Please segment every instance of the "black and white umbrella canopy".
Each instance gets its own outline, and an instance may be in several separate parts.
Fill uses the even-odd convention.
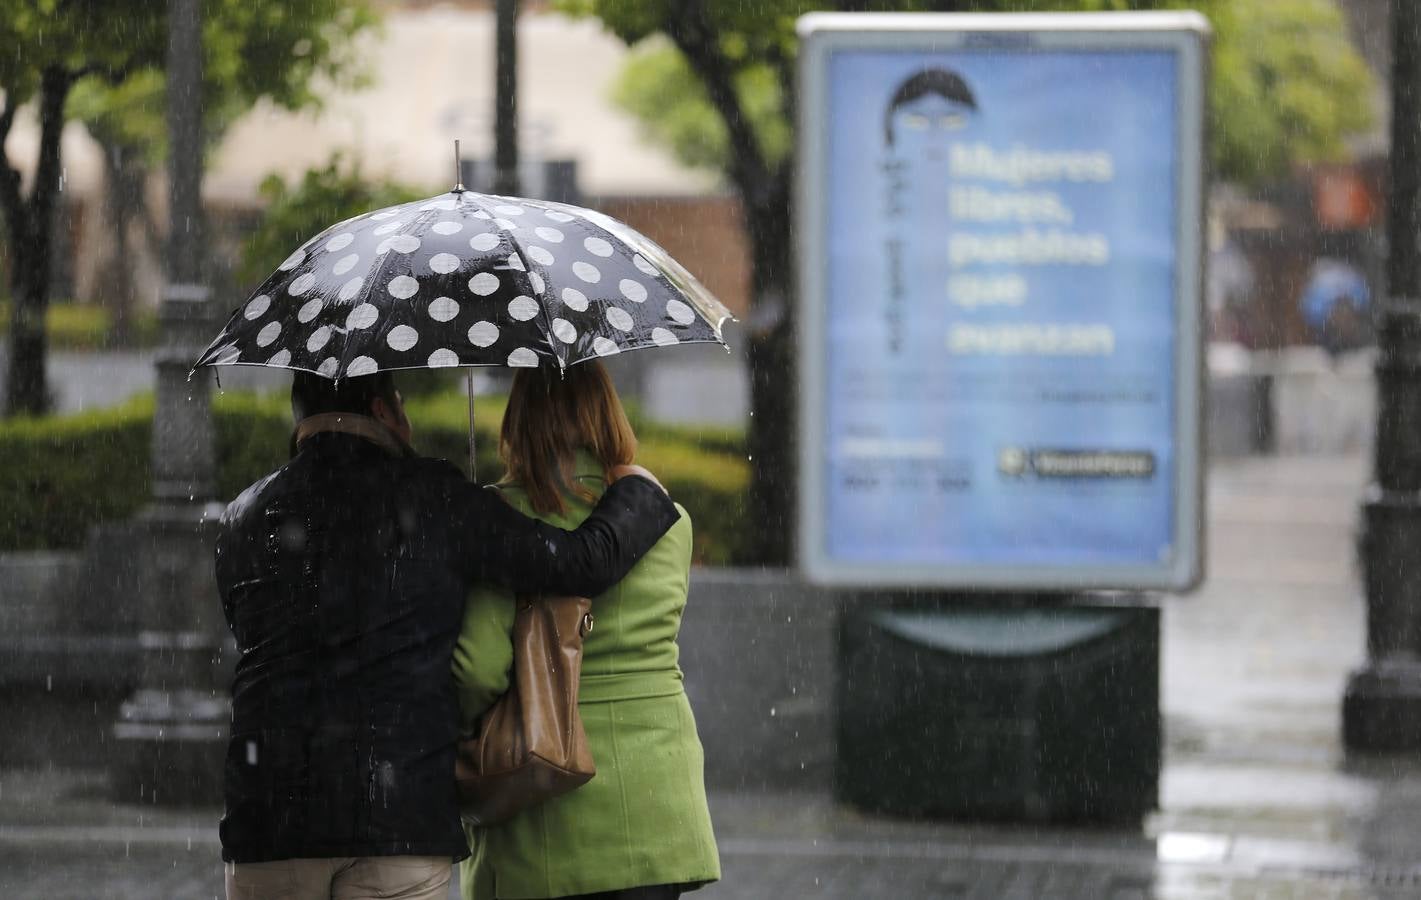
[[[720,329],[731,314],[707,289],[657,244],[624,224],[595,211],[552,202],[457,191],[357,216],[328,229],[296,250],[232,317],[194,366],[249,365],[305,370],[336,379],[389,370],[464,366],[561,367],[645,347],[724,341]]]

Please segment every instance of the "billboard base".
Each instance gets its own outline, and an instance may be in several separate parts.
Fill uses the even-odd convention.
[[[976,820],[1137,823],[1158,806],[1162,728],[1159,701],[1160,621],[1158,607],[1138,594],[1124,599],[1080,594],[1036,599],[1005,607],[1000,595],[950,596],[862,606],[842,618],[839,637],[837,754],[834,782],[835,798],[869,811],[914,817]]]

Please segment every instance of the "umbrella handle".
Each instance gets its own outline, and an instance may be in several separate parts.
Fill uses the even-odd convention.
[[[468,450],[469,460],[469,473],[470,481],[477,485],[475,450],[475,432],[474,428],[475,420],[474,387],[473,372],[471,367],[466,371],[468,402],[469,430]]]

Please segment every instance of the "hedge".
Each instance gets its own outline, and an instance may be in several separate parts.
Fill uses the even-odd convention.
[[[114,408],[68,416],[0,422],[0,551],[72,548],[82,546],[89,528],[98,522],[132,516],[150,497],[149,457],[153,400],[147,396]],[[641,442],[638,461],[653,471],[692,515],[697,562],[726,565],[742,558],[748,466],[733,431],[721,430],[703,447],[699,431],[641,424],[638,431]],[[290,429],[289,411],[283,396],[221,391],[214,399],[218,497],[230,498],[285,460]],[[415,428],[415,445],[423,454],[448,458],[463,468],[467,459],[467,402],[461,395],[411,397],[407,405]],[[503,471],[496,453],[496,433],[507,400],[498,396],[479,398],[476,409],[478,461],[481,480],[492,481]]]
[[[0,550],[34,550],[80,546],[91,524],[131,515],[145,503],[150,494],[149,454],[151,439],[152,398],[146,398],[117,407],[68,417],[12,420],[0,424],[0,537]]]

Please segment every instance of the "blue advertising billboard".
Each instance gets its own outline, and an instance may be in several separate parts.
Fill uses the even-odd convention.
[[[1200,233],[1204,20],[1192,13],[985,16],[813,15],[801,20],[800,220],[801,473],[800,556],[807,577],[821,583],[1017,588],[1188,588],[1199,578]]]

